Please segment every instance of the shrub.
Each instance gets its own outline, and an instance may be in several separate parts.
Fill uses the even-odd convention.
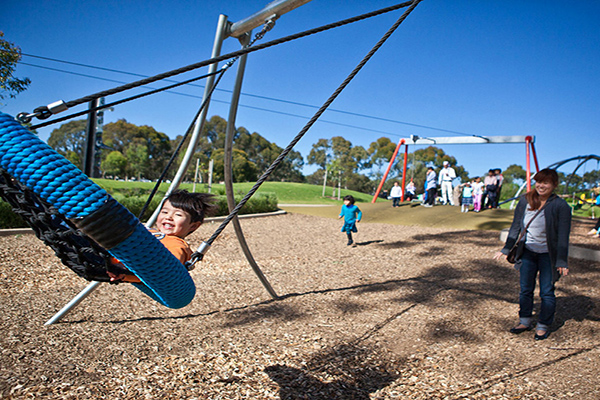
[[[240,211],[239,215],[246,214],[251,214],[271,212],[277,210],[277,196],[273,193],[261,193],[253,195]],[[0,200],[0,229],[19,228],[28,227],[27,223],[19,216],[13,212],[11,206],[7,203]],[[128,196],[121,193],[113,193],[112,196],[138,218],[143,207],[147,200],[148,195]],[[229,214],[227,203],[226,196],[216,196],[216,202],[217,208],[214,216],[225,216]],[[158,206],[162,198],[162,194],[157,194],[153,199],[142,220],[147,220]],[[240,194],[235,196],[236,205],[244,196]]]
[[[23,228],[28,227],[27,223],[18,215],[13,212],[11,205],[1,200],[0,201],[0,229],[19,228]]]
[[[277,210],[277,196],[273,193],[262,193],[253,195],[240,211],[238,215],[272,212]],[[216,201],[217,209],[214,216],[225,216],[229,215],[229,210],[227,204],[227,200],[226,196],[217,196]],[[241,195],[234,196],[236,204],[240,202],[244,196]]]

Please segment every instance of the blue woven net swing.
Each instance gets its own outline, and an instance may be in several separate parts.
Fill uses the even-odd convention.
[[[12,180],[37,199],[39,206],[52,209],[65,218],[56,224],[74,226],[82,232],[81,240],[85,240],[86,236],[99,245],[109,254],[120,261],[142,281],[133,285],[158,302],[170,308],[181,308],[190,303],[195,294],[195,285],[187,270],[146,228],[137,218],[115,200],[103,189],[92,181],[76,167],[25,128],[11,116],[0,112],[0,168],[3,176],[2,180],[6,185]],[[97,276],[87,276],[88,279],[103,280]]]

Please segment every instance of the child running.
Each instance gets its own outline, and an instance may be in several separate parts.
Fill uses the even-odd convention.
[[[343,198],[344,204],[341,209],[341,212],[338,219],[344,218],[344,224],[340,232],[346,232],[348,239],[347,245],[349,246],[354,244],[352,236],[352,232],[357,232],[356,223],[359,223],[362,217],[362,213],[358,207],[355,204],[354,206],[355,200],[352,195],[348,195]]]
[[[210,214],[215,207],[213,200],[214,196],[206,193],[190,193],[185,190],[175,190],[166,199],[157,218],[156,229],[150,229],[150,232],[183,264],[191,259],[192,250],[184,238],[196,230],[203,222],[206,215]],[[111,282],[141,282],[138,278],[129,271],[123,271],[123,273],[116,274],[111,272],[107,272]]]

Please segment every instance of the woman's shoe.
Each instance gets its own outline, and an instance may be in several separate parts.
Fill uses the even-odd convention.
[[[526,326],[521,327],[517,326],[510,329],[510,333],[516,334],[520,334],[526,331],[529,331],[533,328],[529,327],[524,327]]]
[[[545,332],[541,335],[537,334],[537,331],[534,337],[534,340],[539,341],[539,340],[543,340],[547,339],[549,335],[549,331],[543,331]]]

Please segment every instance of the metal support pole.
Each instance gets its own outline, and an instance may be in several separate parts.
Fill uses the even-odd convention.
[[[96,281],[92,282],[82,291],[68,303],[58,312],[50,319],[44,325],[49,325],[53,324],[57,322],[73,308],[75,307],[84,299],[95,290],[99,286],[101,282]]]
[[[534,145],[533,140],[533,138],[530,143],[535,166],[536,168],[536,172],[539,172],[540,168],[538,163],[537,156]]]
[[[190,164],[203,128],[204,126],[210,102],[209,100],[196,120],[187,150],[183,158],[179,168],[165,196],[166,197],[173,191],[178,188]],[[228,28],[228,21],[226,15],[220,15],[213,47],[211,58],[219,57],[221,50],[223,41],[226,37],[226,32]],[[202,103],[205,102],[210,92],[215,80],[215,76],[213,75],[207,78]],[[152,226],[155,222],[162,206],[162,201],[150,218],[146,223],[147,226]],[[208,69],[209,74],[217,71],[218,65],[213,63]]]
[[[405,139],[401,139],[398,144],[390,160],[389,164],[385,173],[384,174],[380,183],[372,200],[372,203],[375,203],[380,192],[387,177],[399,150],[401,146],[405,143]]]
[[[90,111],[88,115],[86,130],[86,146],[84,155],[83,172],[89,177],[94,177],[95,154],[96,150],[96,141],[97,119],[97,114],[95,110],[99,105],[99,99],[94,99],[87,104]]]
[[[406,185],[405,180],[406,182],[407,165],[408,151],[408,144],[406,144],[405,147],[405,151],[403,167],[402,187],[402,191],[401,200],[403,202],[405,198]]]
[[[214,163],[213,159],[210,159],[209,161],[208,176],[208,193],[211,193],[212,189],[212,180]]]
[[[531,176],[530,155],[530,137],[527,137],[526,140],[526,182],[527,191],[528,193],[531,189]]]
[[[224,156],[224,176],[228,206],[230,213],[236,206],[233,188],[232,157],[233,159],[233,139],[235,131],[235,124],[244,73],[247,59],[247,55],[244,55],[239,58],[237,73],[230,105],[230,110],[227,123]],[[262,272],[252,255],[244,236],[238,217],[235,216],[232,221],[239,243],[250,265],[262,284],[273,299],[277,299],[278,296]],[[245,46],[249,43],[251,32],[239,40]]]

